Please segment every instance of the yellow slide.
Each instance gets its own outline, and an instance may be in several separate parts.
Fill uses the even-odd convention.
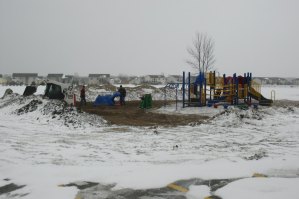
[[[259,103],[259,104],[265,106],[271,106],[273,102],[273,100],[265,98],[262,94],[255,90],[254,88],[250,87],[249,95],[254,99],[260,102]]]

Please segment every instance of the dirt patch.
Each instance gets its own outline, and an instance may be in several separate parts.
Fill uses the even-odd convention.
[[[98,115],[102,116],[106,120],[107,120],[109,124],[125,125],[132,126],[175,126],[193,124],[199,124],[210,117],[205,116],[195,115],[174,115],[158,113],[154,112],[154,110],[163,106],[165,101],[161,100],[159,101],[153,101],[153,109],[140,109],[139,107],[140,101],[128,101],[125,106],[121,106],[117,105],[113,106],[103,106],[93,107],[92,103],[88,103],[87,106],[82,107],[82,111],[89,113]]]

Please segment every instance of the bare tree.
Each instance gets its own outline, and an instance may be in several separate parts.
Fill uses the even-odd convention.
[[[187,52],[191,55],[191,59],[186,61],[187,63],[188,64],[200,72],[206,72],[214,67],[215,60],[214,51],[214,43],[213,39],[205,34],[200,33],[196,33],[196,36],[193,42],[193,46],[187,48]]]

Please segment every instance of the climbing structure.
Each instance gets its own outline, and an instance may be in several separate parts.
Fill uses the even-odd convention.
[[[215,70],[214,72],[204,73],[200,72],[196,78],[192,78],[189,71],[187,78],[184,71],[183,74],[183,107],[190,106],[210,106],[214,104],[241,105],[240,104],[252,105],[252,99],[257,100],[260,105],[264,105],[269,106],[274,102],[262,96],[260,92],[261,86],[252,80],[252,73],[246,73],[242,76],[235,73],[233,76],[226,76],[225,74],[221,76],[216,76]]]

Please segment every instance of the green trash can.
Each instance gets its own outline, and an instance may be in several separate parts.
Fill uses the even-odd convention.
[[[145,109],[152,108],[152,99],[151,94],[146,94],[142,97],[141,98],[140,108]]]

